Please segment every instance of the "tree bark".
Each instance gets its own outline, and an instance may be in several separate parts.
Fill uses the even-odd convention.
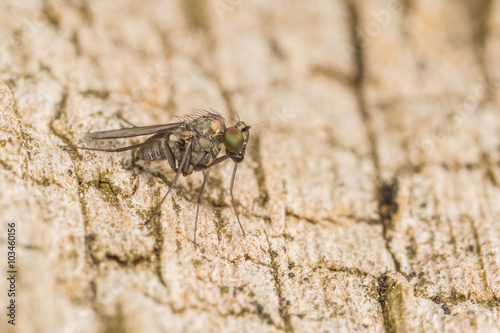
[[[1,306],[5,309],[14,298],[16,306],[15,327],[4,314],[0,324],[0,332],[393,332],[500,332],[500,115],[498,110],[500,79],[500,3],[492,1],[324,0],[308,1],[118,1],[5,1],[0,4],[0,220],[2,224],[0,260],[3,271],[15,270],[15,296],[7,296],[12,281],[0,279]],[[234,192],[246,238],[242,235],[232,208],[229,188],[233,163],[229,161],[212,169],[201,203],[196,250],[192,247],[196,204],[203,177],[200,172],[179,180],[157,217],[145,224],[175,175],[166,162],[134,162],[133,154],[62,150],[61,144],[109,148],[141,143],[141,137],[97,142],[83,140],[87,132],[129,127],[123,118],[138,126],[178,121],[174,118],[212,107],[228,117],[229,124],[240,118],[253,126],[245,160],[239,165]],[[8,266],[9,224],[15,224],[15,266]]]

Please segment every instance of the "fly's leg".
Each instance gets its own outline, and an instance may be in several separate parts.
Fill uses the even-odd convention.
[[[177,170],[176,174],[167,192],[155,209],[154,211],[145,224],[148,224],[157,213],[159,210],[164,201],[172,189],[179,177],[182,172],[183,169],[190,157],[191,143],[190,141],[186,148],[185,152],[179,167]]]
[[[237,168],[238,164],[236,162],[233,171],[230,187],[230,194],[234,211],[238,221],[239,225],[244,236],[246,237],[246,235],[239,218],[238,212],[236,206],[234,197],[233,193],[233,189],[235,178]]]
[[[172,170],[175,170],[176,168],[176,164],[174,155],[171,150],[166,139],[164,139],[162,140],[166,152],[167,160]]]
[[[194,237],[194,246],[196,250],[196,240],[197,228],[197,224],[199,212],[200,205],[203,191],[208,179],[208,174],[209,176],[210,169],[207,169],[207,171],[204,171],[204,177],[203,181],[198,198],[197,203],[196,216],[195,220]]]
[[[151,141],[147,142],[147,141],[142,143],[134,145],[118,148],[107,149],[99,148],[84,147],[74,146],[59,146],[65,150],[70,149],[74,149],[89,150],[93,151],[112,152],[120,152],[133,149],[142,147],[146,145],[151,144]]]
[[[125,118],[118,112],[116,114],[117,118],[124,122],[125,123],[132,127],[139,127],[129,121]],[[136,158],[136,154],[133,152],[131,153],[132,157],[132,165],[135,165]]]
[[[230,187],[230,194],[233,207],[238,222],[242,232],[245,237],[246,237],[246,235],[241,223],[236,206],[234,197],[233,192],[234,183],[238,164],[236,162],[233,170],[231,182]],[[208,168],[210,168],[213,166],[223,162],[230,158],[227,154],[218,158],[209,165]]]
[[[135,125],[123,117],[120,113],[116,113],[117,118],[118,118],[124,122],[132,127],[139,127]]]

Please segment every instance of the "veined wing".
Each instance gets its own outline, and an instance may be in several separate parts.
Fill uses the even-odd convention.
[[[87,133],[86,138],[89,139],[111,139],[131,137],[148,135],[157,133],[161,131],[169,130],[177,128],[185,124],[182,122],[175,123],[157,125],[145,126],[129,128],[96,132]]]

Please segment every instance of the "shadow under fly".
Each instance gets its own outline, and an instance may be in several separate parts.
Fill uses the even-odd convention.
[[[229,159],[235,161],[229,190],[234,211],[243,235],[246,236],[240,221],[233,194],[233,189],[237,167],[244,159],[245,151],[249,138],[249,131],[251,126],[246,125],[243,121],[238,120],[234,126],[228,127],[225,119],[218,113],[214,111],[208,111],[197,115],[185,117],[174,123],[96,132],[88,133],[85,138],[98,140],[123,138],[149,135],[153,135],[142,143],[114,149],[106,149],[72,146],[61,146],[65,149],[79,149],[109,152],[120,152],[137,148],[136,160],[156,161],[167,160],[172,170],[176,172],[175,176],[167,192],[146,222],[146,225],[157,214],[162,204],[174,186],[180,174],[184,176],[190,175],[193,171],[203,171],[204,177],[197,202],[194,235],[194,245],[196,249],[196,235],[199,210],[202,194],[212,167]],[[218,156],[224,146],[226,155]]]

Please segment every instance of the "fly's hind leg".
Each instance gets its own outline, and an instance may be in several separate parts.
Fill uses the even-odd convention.
[[[148,224],[152,219],[158,212],[161,206],[168,195],[169,194],[176,183],[181,173],[188,161],[190,157],[191,147],[191,141],[187,146],[181,162],[180,163],[179,167],[176,172],[176,174],[170,186],[169,187],[167,192],[148,219],[145,224]]]
[[[119,117],[119,119],[132,127],[139,127],[135,125],[123,117],[120,112],[117,112],[116,115],[118,119]]]
[[[140,148],[145,146],[151,143],[152,142],[144,142],[139,144],[118,148],[107,149],[99,148],[86,147],[76,146],[59,146],[63,149],[67,151],[69,149],[74,149],[89,150],[93,151],[112,152],[120,152],[137,148]]]
[[[116,112],[116,117],[128,125],[132,127],[139,127],[129,121],[124,117],[122,115],[120,111]],[[133,166],[137,165],[135,163],[137,160],[135,151],[132,151],[131,154],[131,162],[132,166]]]
[[[172,170],[177,171],[177,169],[175,157],[171,150],[169,146],[166,138],[162,140],[163,145],[165,149],[167,160]]]

